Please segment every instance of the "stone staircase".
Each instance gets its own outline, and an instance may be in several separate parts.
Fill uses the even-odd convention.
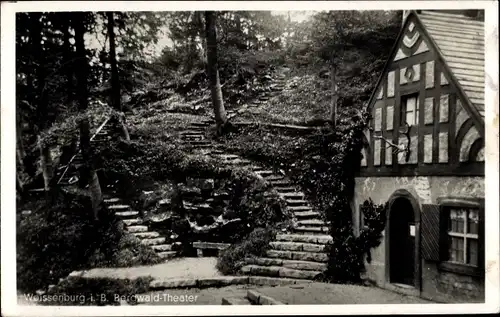
[[[159,257],[166,260],[170,259],[176,256],[177,252],[173,250],[173,245],[166,243],[166,238],[161,236],[160,233],[148,229],[138,211],[133,211],[131,206],[122,203],[121,199],[117,197],[112,185],[108,185],[108,187],[103,189],[104,202],[109,211],[114,212],[115,216],[123,222],[126,232],[136,237],[143,244],[152,248]],[[83,157],[79,151],[66,167],[59,181],[59,184],[66,187],[70,187],[74,185],[78,182],[78,169],[83,163]],[[106,120],[92,137],[90,141],[92,146],[97,146],[102,143],[108,143],[113,137],[113,133]]]
[[[272,76],[267,76],[267,86],[258,91],[258,96],[248,103],[244,104],[236,109],[227,109],[226,113],[229,120],[253,108],[256,108],[268,102],[272,98],[281,94],[286,88],[286,83],[287,73],[288,69],[281,68],[274,72],[273,72]],[[213,116],[209,122],[214,122]]]
[[[159,257],[166,260],[174,258],[177,254],[177,251],[173,251],[173,245],[166,242],[166,238],[161,236],[158,232],[150,230],[143,220],[138,211],[133,211],[129,205],[121,204],[121,200],[118,198],[108,198],[104,200],[104,202],[110,211],[114,212],[115,216],[123,222],[126,231],[139,239],[140,243],[153,249]]]
[[[183,134],[183,140],[196,149],[226,164],[248,168],[265,181],[271,184],[278,193],[286,202],[288,211],[294,216],[295,225],[291,233],[277,234],[275,241],[271,242],[265,257],[245,259],[247,264],[241,268],[241,273],[248,275],[284,278],[304,279],[311,280],[326,269],[328,258],[325,248],[326,244],[333,239],[328,234],[328,224],[323,221],[319,213],[315,211],[305,199],[304,193],[297,189],[287,177],[280,173],[265,168],[249,160],[237,155],[225,152],[219,149],[216,144],[207,140],[205,133],[212,122],[208,120],[192,123]]]

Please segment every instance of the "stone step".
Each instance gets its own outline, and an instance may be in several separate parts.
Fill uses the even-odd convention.
[[[310,211],[298,211],[300,212],[295,212],[293,213],[296,218],[320,218],[321,216],[322,215],[318,212]]]
[[[259,170],[255,170],[253,171],[263,177],[269,176],[273,175],[274,172],[271,170],[267,170],[257,169]]]
[[[246,297],[230,296],[226,296],[228,297],[223,297],[221,301],[221,305],[252,305],[252,304]]]
[[[107,204],[114,204],[120,202],[120,198],[110,198],[108,199],[104,199],[104,203]]]
[[[184,130],[186,131],[181,131],[180,134],[183,135],[198,135],[203,136],[206,134],[204,133],[199,130]]]
[[[156,238],[160,236],[161,235],[157,232],[150,232],[146,231],[148,232],[136,232],[132,233],[135,234],[133,235],[139,238]]]
[[[139,212],[137,211],[122,211],[120,212],[115,212],[115,215],[120,218],[130,218],[135,217],[139,215]]]
[[[139,232],[143,233],[148,231],[148,227],[143,225],[135,225],[133,226],[129,226],[127,227],[127,231],[131,233],[139,233]]]
[[[304,200],[296,199],[285,199],[286,202],[288,206],[308,206],[308,201]]]
[[[250,265],[246,265],[241,268],[241,272],[244,274],[253,275],[263,276],[278,277],[292,278],[303,279],[312,279],[316,276],[322,272],[320,271],[297,270],[278,266],[268,266]]]
[[[223,250],[228,248],[232,244],[226,243],[220,243],[208,242],[196,241],[198,242],[193,242],[193,248],[198,249],[212,249]]]
[[[172,245],[170,244],[160,244],[156,245],[153,245],[151,248],[156,251],[159,252],[172,251]]]
[[[177,256],[177,252],[175,251],[167,251],[163,252],[158,252],[157,255],[161,258],[167,260],[167,259],[171,259]]]
[[[247,264],[251,264],[263,266],[280,266],[292,269],[305,270],[317,271],[321,271],[326,270],[327,266],[325,263],[321,263],[308,261],[290,260],[284,260],[276,258],[269,258],[262,257],[258,258],[246,258],[245,261]]]
[[[274,174],[272,175],[263,177],[265,180],[272,183],[278,181],[285,180],[285,178],[284,177],[279,175]]]
[[[308,243],[325,244],[326,244],[332,241],[332,237],[329,235],[316,235],[296,234],[277,234],[276,236],[276,240],[279,241],[291,241]]]
[[[279,193],[280,196],[287,200],[303,200],[304,196],[304,194],[300,192],[283,192]]]
[[[121,220],[125,223],[125,225],[129,226],[142,224],[143,222],[144,221],[140,218],[136,218],[132,219],[125,219]]]
[[[312,207],[308,206],[287,206],[288,211],[297,212],[312,211]]]
[[[208,126],[189,126],[190,131],[196,132],[205,133],[206,130]]]
[[[324,233],[322,234],[328,233],[328,229],[325,224],[325,227],[319,227],[303,226],[299,226],[294,228],[294,231],[300,233]]]
[[[227,164],[234,165],[248,165],[252,164],[252,161],[245,159],[235,159],[233,160],[228,161],[224,162]]]
[[[228,161],[236,159],[239,159],[240,157],[240,156],[232,154],[221,154],[217,155],[213,155],[224,160]]]
[[[276,191],[280,194],[287,193],[293,193],[297,192],[297,189],[294,187],[288,186],[284,186],[278,187],[280,186],[274,186],[276,187]]]
[[[301,220],[297,221],[297,224],[303,226],[317,226],[324,227],[328,226],[328,223],[326,223],[322,220],[318,219],[309,219],[305,220]]]
[[[185,135],[184,138],[184,140],[193,142],[194,140],[194,142],[199,141],[201,141],[205,139],[205,136],[201,135]]]
[[[294,251],[315,252],[323,252],[324,250],[324,245],[317,244],[311,243],[289,242],[278,241],[274,241],[269,244],[271,248],[271,249],[275,250],[288,251]]]
[[[164,237],[158,237],[154,238],[146,238],[141,240],[141,243],[150,246],[162,244],[165,242],[166,238]]]
[[[108,210],[109,209],[113,211],[125,211],[130,210],[130,206],[128,205],[120,205],[116,204],[118,205],[112,205],[108,206]]]
[[[188,143],[195,146],[204,145],[211,145],[211,142],[207,140],[202,140],[198,141],[189,141]]]
[[[289,187],[291,185],[289,180],[281,179],[279,180],[274,180],[268,181],[275,187]]]
[[[323,262],[328,262],[328,256],[326,253],[312,252],[287,251],[277,250],[267,250],[266,253],[267,257],[274,258],[292,260],[306,261]]]

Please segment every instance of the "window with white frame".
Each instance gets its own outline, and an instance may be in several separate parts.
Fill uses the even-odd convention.
[[[447,230],[448,240],[449,262],[478,266],[479,262],[479,209],[467,208],[450,207],[449,211],[448,232]]]
[[[400,110],[401,108],[400,118],[400,122],[402,126],[405,122],[410,126],[418,124],[419,110],[418,94],[408,95],[402,96]]]

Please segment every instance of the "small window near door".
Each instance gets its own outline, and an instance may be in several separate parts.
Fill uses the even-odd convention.
[[[419,109],[418,94],[413,94],[411,95],[406,95],[402,97],[401,101],[400,124],[404,125],[405,121],[409,126],[418,125]]]
[[[478,241],[479,241],[479,209],[454,208],[450,208],[449,213],[448,229],[449,262],[478,266],[479,245]]]
[[[440,224],[441,237],[440,249],[441,259],[440,268],[452,272],[463,274],[479,276],[484,274],[484,198],[476,198],[444,197],[438,199],[441,217]]]

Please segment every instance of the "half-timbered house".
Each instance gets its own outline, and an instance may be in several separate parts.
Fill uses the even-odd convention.
[[[367,264],[366,277],[382,287],[443,302],[461,302],[484,301],[484,133],[484,30],[483,11],[405,11],[403,25],[393,50],[367,106],[372,115],[370,126],[365,133],[366,140],[360,172],[356,180],[356,189],[353,204],[355,229],[358,233],[364,226],[360,205],[370,197],[377,204],[387,203],[387,218],[382,244],[372,252],[372,262]]]

